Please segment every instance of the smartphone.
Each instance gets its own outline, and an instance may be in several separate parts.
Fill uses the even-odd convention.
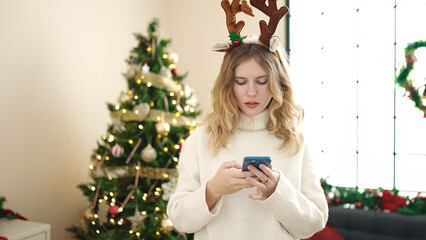
[[[253,165],[254,166],[258,169],[261,170],[259,167],[260,164],[264,164],[265,166],[270,167],[271,161],[270,157],[262,156],[247,156],[249,157],[244,157],[244,159],[242,167],[242,171],[249,171],[248,168],[249,165]]]

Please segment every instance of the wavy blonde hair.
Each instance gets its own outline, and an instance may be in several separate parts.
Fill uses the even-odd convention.
[[[225,147],[229,137],[233,134],[236,128],[239,116],[239,109],[235,98],[233,94],[234,76],[236,67],[243,62],[250,59],[254,59],[267,72],[269,80],[269,89],[272,95],[272,99],[268,106],[270,119],[266,126],[270,133],[274,133],[277,138],[284,140],[280,149],[291,148],[290,154],[293,155],[299,151],[303,140],[303,135],[299,130],[299,126],[304,116],[304,110],[294,101],[293,92],[290,82],[287,59],[283,59],[281,63],[278,58],[265,47],[257,44],[245,44],[240,46],[235,47],[225,54],[220,71],[211,91],[212,103],[211,108],[205,118],[205,122],[207,126],[207,130],[210,134],[209,143],[210,149],[215,156],[221,148]]]

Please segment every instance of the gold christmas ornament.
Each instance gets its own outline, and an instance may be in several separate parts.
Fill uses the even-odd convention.
[[[156,122],[155,126],[157,133],[163,135],[168,135],[168,134],[170,131],[170,124],[169,124],[166,122],[162,121],[157,123]]]
[[[157,153],[155,149],[156,148],[153,148],[151,144],[149,144],[142,150],[141,155],[142,159],[146,162],[149,163],[153,161],[157,158]]]
[[[169,218],[164,214],[162,219],[161,221],[162,231],[165,233],[167,233],[173,230],[174,228],[173,224]]]
[[[177,54],[173,52],[172,52],[168,54],[168,60],[170,63],[171,64],[177,64],[178,60],[179,62],[179,58],[178,54]]]

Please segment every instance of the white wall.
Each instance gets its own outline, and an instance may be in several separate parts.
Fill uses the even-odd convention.
[[[211,52],[210,48],[213,41],[219,40],[228,41],[224,14],[219,1],[207,1],[185,0],[180,1],[118,0],[65,1],[53,0],[0,0],[0,105],[0,194],[8,198],[4,206],[18,212],[32,221],[51,223],[52,227],[52,239],[73,239],[65,228],[71,226],[76,216],[88,203],[82,193],[76,186],[89,180],[88,173],[89,159],[98,139],[104,134],[110,121],[105,102],[116,102],[120,92],[127,89],[126,83],[120,74],[128,69],[125,61],[130,51],[137,43],[133,36],[134,32],[146,33],[147,25],[153,17],[159,17],[163,37],[172,39],[171,51],[178,53],[180,60],[178,67],[183,72],[190,72],[186,82],[194,88],[205,113],[210,103],[210,89],[216,77],[223,54]],[[247,25],[241,34],[258,33],[258,17],[251,20],[238,14],[237,19],[246,19]],[[283,39],[284,24],[280,23],[277,35]],[[255,10],[257,16],[264,16]]]

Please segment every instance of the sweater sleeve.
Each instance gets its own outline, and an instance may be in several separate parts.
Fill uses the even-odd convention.
[[[297,190],[289,180],[284,175],[280,170],[280,178],[278,184],[274,193],[265,200],[260,202],[262,205],[274,214],[274,215],[287,230],[294,236],[298,238],[307,238],[324,228],[328,218],[328,207],[323,190],[321,187],[320,182],[316,175],[316,171],[314,167],[306,145],[305,145],[302,168],[301,191]]]
[[[178,167],[179,178],[175,192],[171,196],[167,208],[167,213],[169,218],[173,223],[175,228],[180,232],[191,233],[196,232],[203,228],[206,224],[216,216],[222,203],[222,199],[220,199],[211,211],[208,208],[205,197],[206,183],[202,184],[200,182],[200,177],[198,153],[198,143],[196,137],[195,131],[183,144]]]

